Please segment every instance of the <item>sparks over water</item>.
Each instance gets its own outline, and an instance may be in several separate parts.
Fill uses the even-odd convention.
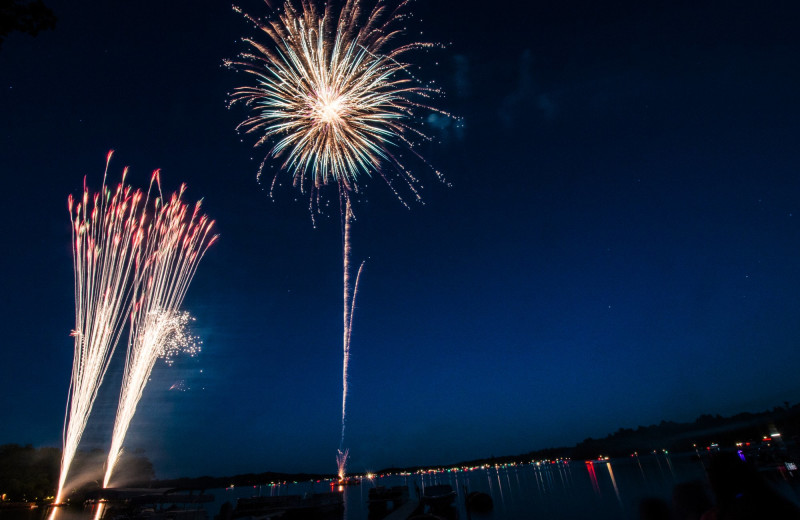
[[[338,476],[340,480],[344,480],[346,472],[346,467],[347,461],[349,454],[349,450],[340,448],[337,452],[337,458],[336,456],[338,471]]]
[[[291,174],[293,185],[309,195],[312,217],[319,208],[323,188],[336,185],[343,224],[343,352],[342,435],[337,457],[339,473],[343,476],[348,451],[343,448],[345,427],[349,356],[354,304],[362,262],[354,284],[350,285],[350,225],[353,217],[350,196],[359,191],[359,181],[376,173],[382,177],[395,195],[406,204],[394,180],[399,180],[417,201],[421,201],[419,181],[401,161],[397,150],[407,150],[427,165],[415,149],[417,143],[429,139],[418,127],[421,120],[415,115],[419,110],[437,111],[426,104],[439,90],[420,83],[410,72],[410,65],[402,59],[409,51],[433,47],[428,43],[417,42],[394,46],[393,42],[405,29],[401,26],[409,17],[405,10],[410,0],[401,1],[392,8],[387,1],[378,0],[371,10],[363,8],[361,0],[345,0],[339,9],[332,0],[321,6],[314,0],[303,0],[300,7],[286,0],[282,12],[264,22],[235,7],[269,40],[265,44],[253,38],[244,38],[250,49],[228,65],[249,75],[254,83],[236,88],[231,95],[231,104],[243,103],[252,113],[236,129],[257,136],[256,147],[269,143],[271,147],[257,171],[260,178],[268,157],[283,158],[282,168],[273,176],[271,193],[284,169]],[[431,169],[441,181],[441,172]]]
[[[107,487],[122,452],[122,445],[138,404],[156,361],[160,357],[170,357],[178,350],[196,349],[196,339],[187,333],[188,314],[179,310],[200,261],[211,244],[218,238],[210,233],[214,223],[204,215],[200,215],[201,202],[197,202],[192,211],[181,199],[185,185],[165,204],[156,198],[153,221],[146,225],[145,239],[141,250],[141,259],[136,268],[133,285],[134,305],[130,318],[129,341],[121,391],[103,483],[103,487]]]
[[[108,153],[102,189],[93,196],[85,185],[81,201],[75,201],[71,195],[67,201],[72,223],[72,244],[75,279],[74,286],[76,311],[74,336],[74,357],[64,426],[62,459],[55,503],[60,504],[64,499],[66,479],[100,386],[119,338],[130,300],[129,279],[133,270],[134,260],[141,245],[142,233],[140,226],[143,193],[124,184],[127,168],[123,171],[122,180],[113,193],[104,185],[112,152]]]

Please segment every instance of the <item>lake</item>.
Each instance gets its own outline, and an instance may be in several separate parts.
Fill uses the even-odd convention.
[[[367,496],[371,487],[404,485],[409,486],[412,499],[424,487],[440,484],[449,484],[457,491],[456,516],[461,520],[590,519],[594,520],[639,519],[638,508],[642,499],[653,496],[670,502],[673,487],[677,484],[692,481],[705,481],[705,472],[701,462],[688,454],[675,455],[659,452],[629,458],[589,463],[581,461],[483,467],[465,470],[455,468],[405,475],[377,476],[372,479],[363,479],[361,484],[341,487],[345,500],[344,520],[368,520]],[[304,482],[208,490],[216,499],[207,505],[209,519],[213,519],[225,501],[235,505],[238,498],[255,496],[297,494],[332,491],[331,483],[319,482]],[[494,503],[493,511],[485,514],[468,514],[464,505],[466,493],[479,490],[490,495]],[[770,479],[781,493],[795,503],[800,504],[799,479],[785,480],[780,472],[772,471]],[[1,520],[42,520],[42,510],[22,514],[0,513]],[[65,512],[56,520],[83,520],[91,516]]]
[[[518,520],[536,518],[563,519],[590,518],[594,520],[638,518],[638,505],[643,498],[656,497],[670,501],[673,487],[679,483],[695,480],[703,481],[705,477],[704,469],[700,462],[687,455],[677,456],[659,453],[624,459],[617,459],[589,464],[580,461],[477,468],[470,471],[456,470],[443,470],[421,474],[397,475],[364,479],[361,484],[344,487],[345,503],[344,520],[367,520],[368,512],[366,503],[369,489],[375,486],[409,485],[412,498],[418,489],[437,484],[450,484],[458,493],[456,504],[459,518],[463,520],[469,518],[463,503],[467,492],[480,491],[491,495],[495,508],[488,514],[470,516],[483,520]],[[237,498],[258,495],[299,494],[332,490],[330,484],[305,482],[271,486],[260,486],[212,491],[216,497],[214,515],[225,500],[235,505]],[[799,501],[795,491],[787,485],[784,492],[794,494],[794,500]]]

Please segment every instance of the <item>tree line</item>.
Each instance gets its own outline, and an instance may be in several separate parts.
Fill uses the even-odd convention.
[[[55,492],[59,475],[61,459],[61,449],[52,447],[35,448],[31,445],[6,444],[0,446],[0,495],[4,501],[25,502],[34,502],[51,500]],[[98,449],[88,451],[79,451],[71,468],[69,483],[73,486],[75,495],[79,497],[86,493],[100,488],[103,476],[104,465],[107,453]],[[149,486],[155,475],[152,463],[141,452],[123,453],[120,463],[121,470],[118,483],[122,486]]]

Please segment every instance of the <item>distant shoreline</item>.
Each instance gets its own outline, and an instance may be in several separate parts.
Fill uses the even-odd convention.
[[[782,457],[800,462],[800,404],[785,404],[757,413],[744,412],[728,417],[705,414],[690,422],[662,421],[658,424],[621,429],[600,439],[588,438],[573,446],[542,449],[516,455],[483,458],[446,464],[435,464],[423,466],[389,467],[373,472],[377,475],[409,473],[447,468],[458,468],[515,464],[562,459],[581,460],[592,460],[602,456],[617,458],[660,451],[679,452],[694,452],[698,455],[712,449],[736,449],[738,443],[744,449],[771,446],[771,452],[779,451]],[[61,449],[50,447],[34,448],[30,445],[0,444],[0,489],[6,495],[2,502],[46,502],[54,492],[58,476]],[[159,488],[209,489],[311,481],[333,480],[337,478],[333,473],[296,473],[274,472],[248,473],[220,477],[210,476],[157,479],[151,462],[142,454],[127,454],[129,458],[126,464],[130,473],[138,475],[125,485]],[[84,458],[82,465],[86,470],[96,467],[101,468],[105,453],[99,450],[81,452]],[[80,488],[84,492],[96,490],[98,479],[86,478]]]
[[[468,460],[455,463],[400,467],[389,467],[373,472],[379,474],[411,473],[440,468],[467,467],[514,463],[526,463],[536,460],[554,460],[558,459],[591,460],[603,455],[614,458],[627,457],[637,453],[643,454],[654,451],[688,452],[707,449],[713,444],[733,448],[737,442],[761,442],[778,431],[786,442],[793,440],[800,446],[800,403],[791,405],[786,401],[783,406],[777,406],[772,409],[754,413],[744,412],[728,417],[718,415],[704,414],[693,421],[681,423],[666,421],[648,426],[640,426],[635,429],[621,428],[605,437],[598,439],[588,438],[573,446],[541,449],[521,454]],[[153,480],[153,485],[159,487],[188,487],[198,489],[205,489],[287,482],[333,479],[337,476],[333,474],[263,472],[242,474],[225,477],[202,477]]]

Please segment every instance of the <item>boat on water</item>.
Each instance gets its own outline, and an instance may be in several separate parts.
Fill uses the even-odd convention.
[[[86,502],[87,508],[91,510],[93,514],[102,506],[102,519],[107,520],[208,520],[208,514],[204,504],[214,502],[214,496],[201,491],[170,488],[159,489],[141,488],[105,488],[91,494]]]
[[[230,516],[231,520],[245,519],[260,520],[265,520],[269,518],[283,518],[293,520],[313,520],[333,518],[340,518],[344,510],[344,502],[342,494],[337,492],[325,492],[303,495],[292,495],[240,498]]]
[[[230,518],[233,519],[257,519],[282,516],[287,509],[299,507],[301,495],[281,495],[279,496],[267,496],[240,498],[232,512]]]
[[[490,495],[486,493],[475,491],[468,494],[465,500],[465,505],[468,511],[471,511],[479,513],[486,513],[493,509],[493,501]]]
[[[361,483],[361,479],[353,477],[345,477],[345,478],[333,481],[333,486],[339,486],[360,485]]]
[[[456,493],[449,484],[439,484],[425,487],[422,494],[421,501],[424,506],[428,506],[432,509],[439,509],[446,508],[452,505],[456,497]]]
[[[11,511],[32,510],[36,509],[40,506],[35,502],[22,502],[0,501],[0,513],[6,511]]]
[[[409,491],[407,486],[395,486],[388,488],[384,486],[377,486],[377,487],[369,489],[367,502],[370,514],[375,514],[386,511],[395,510],[404,504],[409,501]]]

